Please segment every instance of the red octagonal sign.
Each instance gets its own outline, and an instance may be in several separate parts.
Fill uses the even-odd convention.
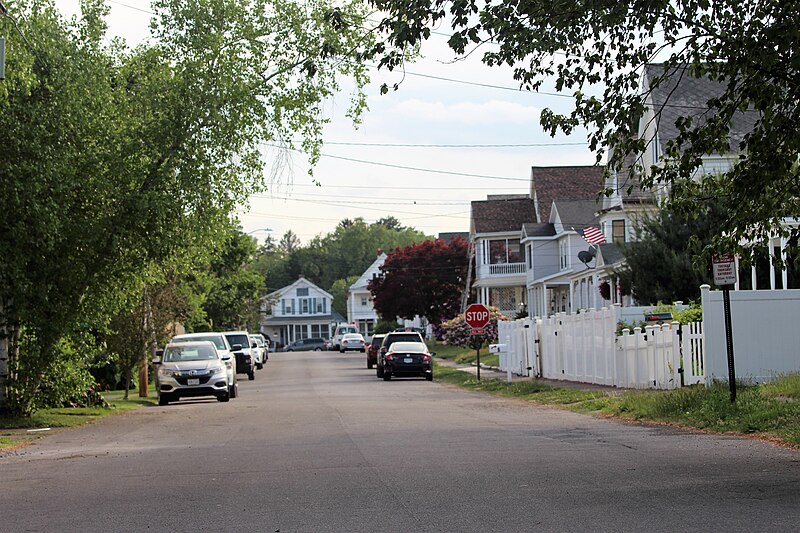
[[[465,321],[472,329],[482,329],[489,323],[490,317],[489,310],[482,304],[476,303],[470,305],[465,312]]]

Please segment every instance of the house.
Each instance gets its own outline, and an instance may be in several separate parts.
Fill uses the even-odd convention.
[[[522,225],[536,220],[535,204],[529,195],[489,195],[485,201],[472,201],[471,206],[470,235],[470,250],[475,262],[475,281],[472,287],[477,292],[477,301],[482,304],[494,306],[508,316],[513,317],[520,311],[520,305],[525,303],[525,264],[520,242]]]
[[[615,243],[626,242],[632,238],[637,221],[657,208],[659,203],[667,199],[668,187],[660,187],[653,190],[643,190],[640,184],[640,175],[652,167],[663,165],[668,143],[680,135],[675,120],[689,116],[695,124],[704,122],[709,116],[708,101],[722,93],[724,89],[720,81],[686,75],[684,66],[674,67],[665,73],[664,64],[649,64],[644,71],[641,86],[649,91],[646,102],[648,109],[638,121],[638,136],[646,141],[647,150],[638,157],[629,157],[622,171],[610,174],[606,186],[613,193],[603,200],[603,207],[599,214],[599,226],[607,241]],[[775,289],[800,288],[800,271],[790,265],[786,268],[772,268],[770,256],[786,256],[787,239],[776,235],[770,238],[768,248],[763,250],[758,261],[752,266],[739,265],[737,289]],[[738,143],[753,128],[758,117],[756,113],[736,113],[731,119],[730,138],[730,151],[724,154],[714,153],[705,155],[694,177],[699,180],[704,175],[728,172],[739,159]],[[783,224],[796,227],[800,222],[797,218],[785,218]],[[666,79],[657,87],[651,88],[651,82],[662,77]]]
[[[343,317],[332,309],[333,296],[304,277],[300,277],[297,281],[266,296],[262,301],[261,332],[283,346],[298,339],[313,338],[329,339],[332,334],[332,328],[336,323],[345,321]]]
[[[371,339],[376,325],[380,319],[373,305],[372,295],[368,288],[369,281],[381,275],[381,269],[387,257],[386,253],[381,252],[376,259],[365,271],[356,282],[349,286],[347,300],[347,322],[356,325],[360,333],[367,339]],[[409,328],[428,329],[428,322],[423,317],[416,317],[412,320],[404,319],[398,321],[398,326]]]
[[[359,332],[366,338],[371,338],[379,318],[372,303],[372,295],[368,288],[368,284],[371,280],[381,275],[380,268],[386,260],[387,255],[381,252],[373,262],[365,271],[356,282],[351,285],[348,290],[347,301],[347,322],[351,324],[356,324]]]

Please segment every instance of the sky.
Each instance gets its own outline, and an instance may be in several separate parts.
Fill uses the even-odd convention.
[[[262,241],[270,234],[277,241],[287,230],[292,230],[304,244],[315,236],[330,233],[342,219],[361,217],[368,222],[394,215],[405,226],[413,227],[433,237],[443,232],[469,231],[470,201],[483,200],[490,194],[528,194],[531,166],[591,165],[596,161],[586,144],[586,131],[552,138],[541,130],[539,114],[544,107],[564,112],[571,108],[572,97],[518,91],[509,69],[483,66],[477,53],[460,62],[446,46],[446,27],[438,31],[423,45],[423,58],[408,66],[404,74],[371,70],[373,81],[367,89],[369,107],[358,129],[344,116],[350,99],[346,91],[326,104],[326,115],[332,122],[325,128],[323,156],[314,169],[314,178],[308,175],[308,164],[302,153],[288,153],[288,164],[280,164],[277,178],[271,179],[268,192],[252,196],[248,205],[237,212],[243,230]],[[111,10],[108,20],[110,35],[124,37],[131,46],[148,37],[150,0],[106,0]],[[68,16],[78,11],[79,0],[56,0],[57,5]],[[274,149],[265,149],[269,169],[273,161],[287,161],[286,154],[277,154]],[[401,82],[399,90],[380,95],[380,84]],[[543,86],[542,92],[556,92]]]

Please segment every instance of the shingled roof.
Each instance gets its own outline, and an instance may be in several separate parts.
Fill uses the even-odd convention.
[[[536,221],[536,213],[533,200],[527,197],[521,198],[493,199],[484,201],[471,201],[471,223],[474,233],[491,233],[520,231],[523,224]]]
[[[706,122],[713,114],[708,105],[709,100],[722,95],[726,88],[724,83],[704,77],[698,78],[691,76],[686,66],[675,66],[666,72],[666,79],[651,91],[652,104],[658,117],[658,139],[661,150],[664,150],[668,141],[677,138],[679,131],[675,124],[680,117],[692,117],[693,125],[700,125]],[[735,153],[739,152],[739,143],[745,135],[753,130],[758,116],[756,112],[738,112],[731,117],[730,150]],[[665,75],[665,64],[648,64],[645,70],[645,87],[649,87],[652,81]]]
[[[554,200],[596,199],[603,187],[604,166],[562,166],[558,167],[531,167],[531,196],[534,200],[536,212],[536,222],[545,223],[549,221],[551,205]]]

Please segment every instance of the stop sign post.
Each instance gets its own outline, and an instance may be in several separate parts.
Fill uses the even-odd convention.
[[[482,304],[476,303],[470,305],[465,312],[465,321],[471,328],[470,334],[476,336],[485,334],[485,326],[489,323],[490,317],[489,310]],[[478,343],[476,348],[477,368],[477,378],[480,382],[481,377],[480,372],[481,365],[480,360],[480,344]]]

